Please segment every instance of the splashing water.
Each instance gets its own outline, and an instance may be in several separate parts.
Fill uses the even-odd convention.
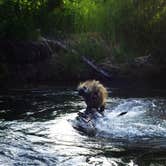
[[[145,139],[155,137],[166,137],[166,121],[154,116],[152,113],[151,108],[153,108],[157,106],[153,103],[148,102],[150,101],[145,101],[138,99],[131,99],[129,100],[118,100],[118,104],[111,108],[111,105],[106,107],[110,107],[110,109],[106,109],[105,112],[105,116],[102,118],[98,118],[98,120],[92,121],[95,125],[95,127],[96,135],[99,136],[109,138],[119,138],[123,139],[132,140],[136,138],[143,139]],[[120,115],[120,114],[124,112],[124,115]],[[84,123],[82,127],[86,127]],[[92,126],[88,125],[87,126],[87,128]],[[160,112],[158,112],[159,116]]]
[[[130,100],[125,101],[123,100],[119,102],[119,103],[116,107],[111,110],[106,110],[105,117],[105,118],[99,120],[96,126],[99,136],[101,132],[103,136],[115,138],[130,139],[141,138],[162,137],[166,137],[166,121],[164,121],[158,118],[151,114],[151,103],[146,102],[138,99],[132,99]],[[127,112],[127,113],[121,116],[117,116],[122,112]]]

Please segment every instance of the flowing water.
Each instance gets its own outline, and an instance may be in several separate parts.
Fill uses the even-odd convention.
[[[85,108],[85,104],[80,97],[78,97],[77,92],[71,88],[67,89],[62,88],[42,90],[40,89],[26,90],[15,90],[1,93],[0,98],[0,165],[5,166],[33,165],[52,166],[56,165],[61,166],[127,166],[137,165],[142,166],[166,166],[166,99],[157,97],[145,97],[133,98],[118,96],[120,97],[109,97],[107,103],[105,117],[99,120],[96,127],[96,135],[90,136],[73,128],[71,121],[77,116],[77,112]],[[118,116],[118,114],[125,111],[129,112],[122,116]]]

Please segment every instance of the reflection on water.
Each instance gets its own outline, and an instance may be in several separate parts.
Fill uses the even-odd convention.
[[[75,91],[68,89],[62,89],[43,90],[35,90],[13,91],[7,92],[0,96],[0,114],[1,118],[0,123],[0,165],[50,165],[71,166],[75,165],[80,166],[97,165],[110,166],[129,165],[127,166],[138,165],[142,166],[153,165],[166,165],[166,100],[162,98],[109,98],[107,105],[106,115],[104,119],[100,119],[97,125],[97,132],[95,136],[90,137],[84,133],[78,131],[73,128],[69,120],[75,118],[79,110],[85,108],[85,104],[77,95]],[[128,113],[120,117],[116,116],[123,111],[128,111]]]

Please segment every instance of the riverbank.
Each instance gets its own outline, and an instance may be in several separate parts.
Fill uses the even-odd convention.
[[[166,78],[164,77],[166,73],[166,66],[165,59],[157,59],[150,55],[137,57],[121,61],[117,60],[116,55],[114,55],[107,42],[100,38],[91,38],[85,41],[78,40],[66,40],[62,41],[50,40],[42,38],[38,41],[28,41],[24,42],[18,41],[0,41],[0,84],[2,88],[17,87],[15,88],[24,87],[34,87],[58,85],[67,85],[76,84],[81,81],[89,79],[97,79],[109,84],[114,87],[153,87],[159,87],[164,89],[166,84]],[[91,66],[86,63],[82,60],[82,56],[87,56],[91,61],[93,63],[101,70],[107,73],[110,76],[106,78],[102,73],[97,71]]]

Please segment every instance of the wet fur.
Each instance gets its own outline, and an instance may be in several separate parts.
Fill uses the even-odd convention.
[[[106,100],[108,96],[108,94],[107,89],[98,81],[94,80],[90,80],[79,84],[78,89],[78,90],[82,88],[85,88],[86,86],[87,93],[88,95],[87,96],[83,96],[84,99],[88,109],[89,107],[90,109],[95,108],[98,110],[99,109],[103,109],[102,111],[104,111],[104,107],[105,107]]]

